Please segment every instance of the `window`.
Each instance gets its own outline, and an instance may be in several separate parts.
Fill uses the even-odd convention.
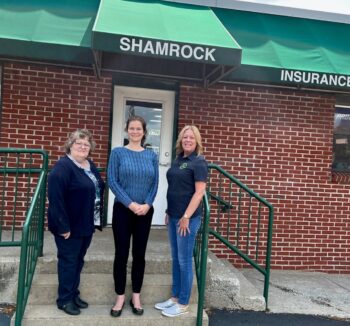
[[[2,127],[1,129],[2,121],[2,94],[3,88],[2,90],[3,76],[3,69],[1,61],[0,63],[0,133],[1,135]]]
[[[334,130],[333,153],[333,163],[332,167],[334,171],[345,172],[350,172],[350,105],[337,105],[335,110],[334,125]]]

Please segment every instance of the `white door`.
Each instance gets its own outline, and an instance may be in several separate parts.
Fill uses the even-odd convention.
[[[167,188],[166,173],[171,164],[172,154],[172,137],[173,133],[174,101],[175,95],[173,91],[140,88],[120,86],[115,86],[114,91],[113,116],[112,129],[112,148],[119,146],[124,146],[127,135],[124,130],[126,121],[129,115],[138,115],[143,117],[147,124],[148,134],[145,143],[150,148],[158,155],[159,167],[159,181],[158,192],[154,204],[155,210],[152,223],[154,225],[164,225],[164,220],[166,205],[166,194]],[[112,214],[114,199],[113,193],[109,190],[108,219],[108,223],[112,224]]]

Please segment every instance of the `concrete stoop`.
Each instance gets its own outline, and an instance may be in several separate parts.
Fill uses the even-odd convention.
[[[83,273],[81,276],[81,281],[80,285],[81,297],[87,300],[90,305],[113,305],[116,297],[114,289],[114,284],[112,274],[87,274]],[[48,303],[55,304],[57,289],[57,274],[36,274],[28,301],[28,305],[44,305]],[[156,302],[163,300],[163,298],[168,298],[170,294],[171,278],[170,274],[145,274],[142,290],[142,303],[152,305]],[[195,304],[197,302],[198,296],[196,289],[196,283],[194,286],[191,297],[191,303]],[[131,282],[129,278],[127,279],[126,294],[126,298],[131,298]]]
[[[18,273],[19,259],[13,259],[9,257],[2,257],[0,260],[0,303],[15,303],[18,283]]]
[[[57,294],[57,262],[55,246],[51,238],[45,239],[44,256],[39,259],[22,324],[24,326],[60,326],[65,325],[104,326],[116,324],[123,325],[175,325],[188,326],[196,325],[198,295],[195,282],[193,288],[189,312],[177,318],[169,318],[161,315],[161,312],[154,308],[155,303],[169,298],[171,287],[171,260],[169,254],[169,247],[165,230],[152,230],[147,251],[145,276],[141,296],[144,309],[144,316],[135,316],[132,312],[128,302],[131,297],[131,286],[130,273],[128,273],[126,292],[126,302],[121,316],[117,318],[110,317],[110,310],[115,301],[113,274],[114,245],[111,230],[107,230],[95,235],[91,246],[85,258],[85,265],[81,277],[80,289],[82,298],[89,302],[89,309],[81,309],[81,314],[77,316],[70,316],[57,309],[55,302]],[[208,317],[204,311],[203,325],[208,326]],[[127,269],[130,271],[130,261]]]
[[[111,325],[117,322],[120,325],[133,325],[137,324],[148,325],[179,325],[188,326],[196,324],[197,302],[197,292],[195,286],[191,298],[190,312],[179,318],[168,318],[161,315],[161,312],[154,308],[154,303],[168,298],[170,294],[171,278],[170,273],[164,274],[145,274],[144,283],[142,290],[142,300],[145,313],[142,317],[133,315],[128,303],[131,293],[131,283],[129,277],[127,281],[126,296],[127,300],[121,317],[116,318],[110,317],[110,310],[115,301],[115,294],[112,273],[105,274],[101,273],[83,273],[81,277],[81,297],[89,302],[89,308],[81,310],[80,316],[69,316],[63,312],[57,309],[55,302],[57,290],[57,274],[47,274],[37,273],[34,280],[22,324],[24,326],[35,326],[88,325],[95,326],[99,325],[103,326]],[[208,326],[208,318],[205,313],[203,320],[203,325]]]
[[[44,256],[39,259],[22,324],[24,326],[86,325],[101,326],[114,324],[125,325],[139,324],[145,325],[179,325],[184,326],[196,324],[197,304],[198,297],[196,283],[193,288],[190,306],[190,312],[180,317],[172,318],[162,316],[160,312],[154,308],[154,303],[167,299],[170,295],[171,285],[171,264],[170,251],[166,229],[152,229],[146,255],[146,268],[141,297],[145,312],[143,316],[134,316],[128,304],[131,294],[130,273],[128,277],[126,293],[127,301],[121,317],[116,318],[110,317],[110,310],[115,300],[114,286],[112,272],[113,268],[114,248],[113,236],[110,229],[106,229],[102,232],[97,232],[85,258],[85,263],[80,284],[81,297],[89,302],[89,309],[82,309],[80,316],[70,316],[57,309],[55,302],[57,291],[57,265],[56,250],[52,235],[46,231],[45,235]],[[265,310],[264,298],[242,274],[230,264],[210,254],[208,261],[206,297],[205,308],[217,308],[255,310]],[[209,322],[207,314],[203,311],[203,325],[207,326]]]
[[[11,303],[11,304],[16,302],[16,298],[18,282],[18,274],[20,258],[20,248],[16,247],[0,247],[0,303]],[[3,240],[10,240],[12,235],[10,231],[2,231]],[[18,236],[16,233],[15,240],[18,240]]]
[[[101,326],[114,325],[129,326],[133,325],[152,326],[162,326],[166,325],[177,326],[191,326],[196,325],[196,305],[191,305],[189,313],[179,317],[173,318],[162,316],[160,312],[153,308],[153,305],[143,305],[145,310],[144,315],[140,316],[133,315],[130,308],[126,306],[124,308],[121,316],[117,318],[114,318],[109,315],[111,305],[91,305],[88,309],[82,310],[82,313],[78,316],[70,316],[60,311],[53,305],[31,305],[27,307],[26,314],[22,324],[24,326],[75,326],[79,325],[84,326]],[[203,319],[203,325],[208,325],[208,318],[206,314]]]
[[[262,293],[258,291],[256,287],[238,270],[226,260],[219,259],[210,251],[208,259],[208,268],[207,283],[205,300],[207,308],[212,308],[233,310],[238,309],[258,311],[264,311],[266,307],[265,300]]]

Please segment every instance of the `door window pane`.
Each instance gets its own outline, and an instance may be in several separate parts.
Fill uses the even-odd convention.
[[[146,121],[148,133],[144,144],[146,148],[154,151],[159,158],[160,146],[161,140],[160,135],[162,116],[162,104],[160,103],[144,102],[127,100],[125,108],[125,121],[127,121],[130,116],[135,116],[135,115],[143,117]],[[127,135],[125,132],[124,137],[124,146],[128,143]]]
[[[336,108],[334,122],[334,130],[333,153],[333,170],[338,171],[350,171],[350,107],[346,108],[342,107],[340,108]]]

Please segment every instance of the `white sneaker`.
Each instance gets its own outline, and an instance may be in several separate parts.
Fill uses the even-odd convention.
[[[182,307],[178,304],[176,303],[170,307],[163,310],[162,313],[164,315],[168,317],[176,317],[185,314],[189,312],[188,306],[184,306]]]
[[[169,308],[177,303],[175,301],[174,302],[171,298],[165,301],[160,303],[156,303],[154,307],[159,310],[163,310],[167,308]]]

